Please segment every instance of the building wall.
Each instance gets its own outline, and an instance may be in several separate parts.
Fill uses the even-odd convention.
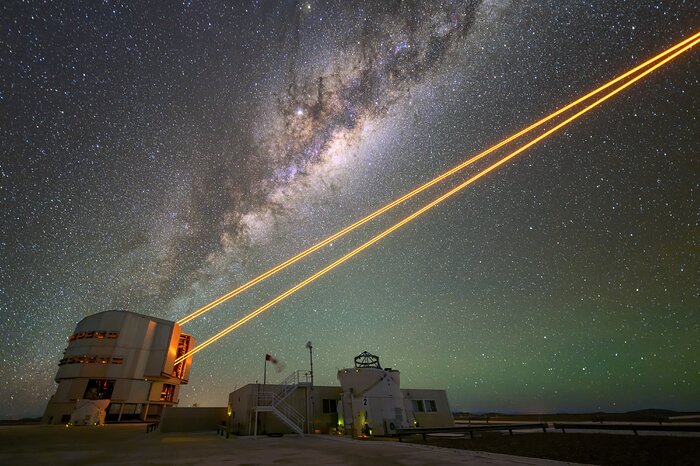
[[[217,429],[217,426],[225,423],[227,415],[227,407],[166,407],[163,411],[159,426],[160,432],[185,432],[212,431]]]
[[[260,385],[256,384],[248,384],[229,394],[228,407],[229,413],[228,422],[229,430],[233,433],[239,435],[249,435],[251,411],[253,400],[253,395]]]
[[[307,391],[307,387],[301,386],[285,401],[306,416],[307,411],[309,421],[303,431],[328,434],[341,430],[348,435],[361,436],[361,427],[358,422],[357,429],[353,429],[353,397],[344,395],[341,387],[327,386],[315,386]],[[414,422],[424,427],[446,427],[453,426],[454,422],[445,390],[423,389],[400,389],[395,400],[401,403],[406,416],[403,427],[415,426]],[[231,432],[237,435],[253,435],[255,431],[255,407],[256,395],[259,391],[278,391],[282,387],[275,385],[249,384],[229,394],[229,404],[232,413],[228,418],[228,425]],[[384,419],[395,419],[395,411],[385,413],[380,409],[384,399],[373,395],[372,386],[367,392],[369,405],[377,405],[377,411],[370,413],[369,420],[373,435],[390,435],[384,423]],[[272,413],[262,411],[258,416],[258,435],[274,433],[292,434],[292,430]],[[359,394],[354,401],[358,413],[363,394]],[[414,408],[414,401],[420,401],[422,412]],[[325,403],[326,411],[336,411],[324,413],[324,400],[329,400]],[[379,392],[383,397],[387,393]]]
[[[237,435],[254,435],[256,426],[256,419],[255,406],[258,393],[262,391],[280,391],[282,386],[270,384],[265,385],[259,384],[249,384],[229,394],[229,404],[232,412],[229,418],[229,424],[231,432]],[[259,412],[257,416],[257,434],[279,433],[288,434],[294,433],[287,425],[271,412]],[[305,416],[307,407],[304,389],[300,388],[285,400],[289,404],[300,413]]]
[[[55,402],[53,403],[50,401],[43,416],[43,422],[50,424],[67,424],[69,421],[72,413],[76,406],[76,402]]]
[[[408,417],[411,426],[430,427],[447,427],[454,426],[454,419],[448,403],[447,395],[445,390],[431,389],[401,389],[404,400],[404,407]]]
[[[340,398],[340,387],[324,386],[311,386],[300,385],[285,401],[308,420],[304,426],[304,432],[328,433],[337,428],[338,420],[337,409],[328,409],[324,412],[324,400],[334,400],[326,403],[326,408],[335,408]],[[259,391],[279,391],[282,387],[278,385],[249,384],[229,394],[229,405],[231,409],[231,416],[229,416],[229,427],[231,432],[238,435],[253,435],[255,431],[255,409],[256,396]],[[259,435],[274,433],[292,434],[293,430],[272,412],[260,412],[257,419]]]
[[[327,386],[316,386],[312,391],[312,405],[311,428],[312,432],[326,434],[338,432],[339,422],[338,407],[341,402],[341,387]],[[324,400],[327,400],[326,405],[326,412],[324,412]]]

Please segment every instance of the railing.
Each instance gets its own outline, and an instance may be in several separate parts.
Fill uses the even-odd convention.
[[[567,429],[572,430],[582,429],[589,430],[616,430],[633,431],[635,435],[638,435],[638,431],[680,432],[700,432],[700,425],[696,424],[693,425],[685,424],[676,425],[672,424],[659,425],[645,424],[591,424],[569,423],[553,423],[554,429],[561,429],[564,434]]]
[[[146,426],[146,433],[149,433],[154,431],[158,429],[159,425],[159,421],[155,421],[155,422],[148,423]]]
[[[306,371],[298,370],[292,372],[287,378],[280,383],[281,387],[277,394],[282,401],[292,394],[300,384],[310,384],[310,372]]]
[[[230,434],[230,430],[226,424],[220,424],[218,425],[217,426],[217,435],[226,436],[224,437],[229,438]]]
[[[548,426],[547,423],[533,423],[529,424],[492,425],[475,425],[454,427],[416,428],[402,428],[396,429],[396,434],[401,442],[401,436],[421,434],[425,442],[426,435],[442,433],[458,433],[469,434],[472,439],[475,432],[488,431],[509,431],[510,435],[513,435],[513,430],[519,430],[542,429],[545,433]]]
[[[304,416],[281,398],[277,393],[271,392],[260,392],[257,397],[257,408],[269,408],[269,410],[274,412],[278,417],[284,421],[298,433],[303,434]]]
[[[291,421],[298,429],[298,433],[303,433],[304,417],[296,410],[290,405],[282,401],[279,403],[274,405],[274,408],[279,411],[282,415]]]

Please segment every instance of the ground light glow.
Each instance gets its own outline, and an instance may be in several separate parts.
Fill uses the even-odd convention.
[[[688,44],[694,45],[694,40],[700,37],[700,31],[617,77],[529,126],[427,182],[388,204],[285,261],[263,273],[235,289],[200,308],[177,321],[178,325],[183,325],[202,315],[266,279],[359,227],[424,191],[434,185],[458,172],[507,144],[517,139],[608,88]]]
[[[175,360],[175,365],[190,357],[273,306],[349,259],[442,202],[482,177],[499,167],[537,143],[570,123],[654,71],[693,47],[700,41],[700,33],[697,33],[681,43],[681,48],[675,47],[676,51],[659,62],[648,68],[568,118],[470,178],[381,233],[377,235],[324,268],[304,280],[259,308],[253,311]]]

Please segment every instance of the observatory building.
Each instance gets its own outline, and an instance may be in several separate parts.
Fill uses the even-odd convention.
[[[194,339],[189,335],[182,333],[181,327],[174,322],[126,311],[110,310],[86,317],[77,324],[74,333],[70,336],[55,379],[58,384],[56,392],[49,401],[42,420],[47,423],[68,423],[78,404],[85,406],[85,400],[103,400],[92,404],[98,407],[108,406],[104,411],[107,421],[142,420],[160,417],[164,407],[177,405],[180,385],[188,383],[191,361],[191,357],[176,365],[174,361],[194,346]]]
[[[358,437],[372,435],[390,435],[396,433],[396,429],[416,426],[429,427],[446,427],[455,425],[445,390],[437,389],[401,389],[400,384],[400,374],[398,370],[381,367],[377,356],[364,352],[354,358],[354,367],[339,370],[337,376],[341,386],[314,386],[309,371],[296,371],[280,384],[248,384],[229,394],[228,407],[228,431],[238,435],[248,435],[282,433],[337,433]]]
[[[355,358],[355,367],[338,371],[337,376],[341,384],[340,402],[338,406],[339,424],[356,436],[373,433],[382,435],[395,433],[395,428],[409,428],[404,403],[404,396],[400,388],[400,372],[390,368],[382,369],[379,363],[379,357],[364,352]]]

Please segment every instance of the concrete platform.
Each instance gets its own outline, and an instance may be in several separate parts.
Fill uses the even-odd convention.
[[[146,433],[145,425],[109,425],[102,427],[70,427],[41,425],[0,427],[0,464],[13,465],[47,465],[54,466],[66,464],[95,465],[205,465],[300,464],[347,465],[454,465],[459,464],[482,465],[554,465],[571,464],[546,460],[401,443],[393,441],[365,441],[333,436],[317,435],[301,437],[287,436],[280,438],[257,437],[234,437],[227,439],[212,433]]]

